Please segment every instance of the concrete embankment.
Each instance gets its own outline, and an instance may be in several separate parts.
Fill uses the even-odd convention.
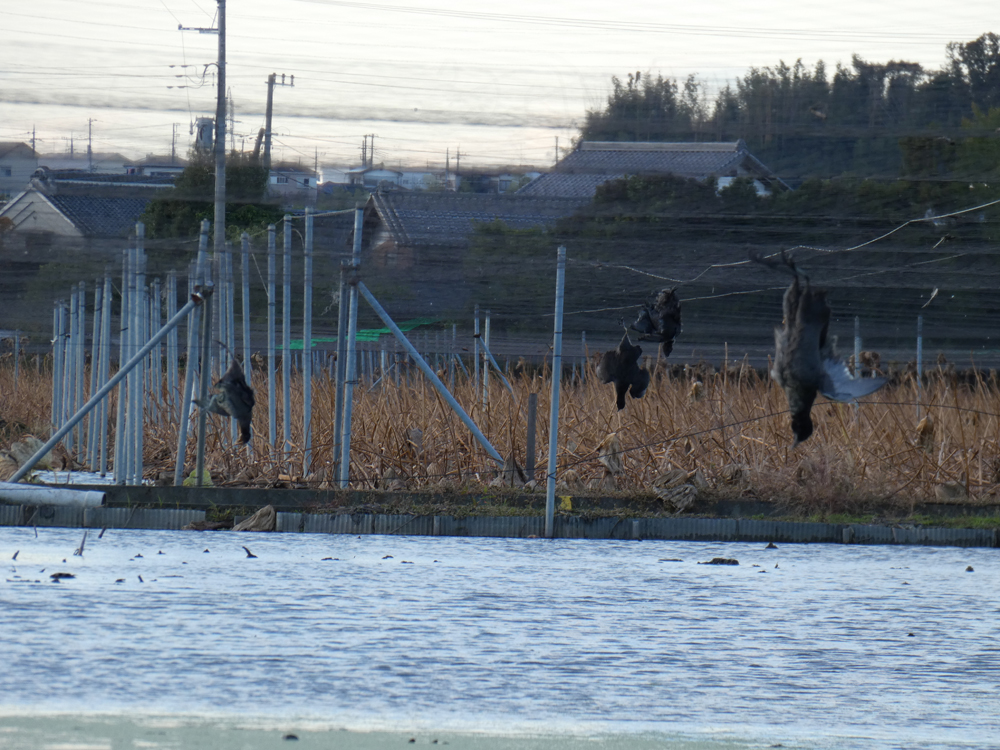
[[[301,533],[414,535],[431,536],[538,537],[544,534],[544,496],[519,494],[427,493],[321,490],[101,486],[108,499],[103,507],[0,505],[0,525],[11,526],[159,529],[181,529],[192,523],[221,520],[236,521],[269,504],[277,511],[277,532]],[[559,538],[636,540],[647,539],[705,541],[867,544],[906,544],[975,547],[1000,547],[1000,528],[948,528],[906,522],[838,523],[771,519],[782,510],[771,503],[749,500],[720,500],[700,509],[699,515],[665,516],[643,499],[558,497],[553,535]],[[944,518],[960,515],[997,515],[999,508],[940,505],[919,509],[924,516]]]

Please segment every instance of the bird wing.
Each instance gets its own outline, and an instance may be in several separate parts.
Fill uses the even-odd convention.
[[[823,371],[819,390],[826,397],[832,400],[844,402],[851,401],[870,394],[882,387],[887,382],[886,378],[879,377],[867,378],[854,378],[842,360],[825,359],[823,363]]]

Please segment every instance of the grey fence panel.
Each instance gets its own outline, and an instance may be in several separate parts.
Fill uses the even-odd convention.
[[[67,507],[39,506],[31,525],[42,527],[83,527],[84,508]],[[30,509],[25,517],[29,519],[33,513]]]
[[[822,543],[843,543],[842,525],[825,523],[793,522],[781,523],[779,536],[774,541],[801,543],[817,542]],[[745,521],[739,521],[741,531],[744,523],[752,523]]]
[[[276,531],[283,532],[289,532],[298,533],[302,528],[304,514],[298,513],[277,512],[276,517]]]
[[[852,534],[850,541],[856,544],[891,544],[895,542],[891,527],[878,525],[856,524],[852,524],[848,528]]]
[[[23,505],[8,505],[4,504],[0,506],[0,526],[17,526],[23,524],[22,511]]]
[[[979,529],[918,528],[892,528],[895,544],[950,546],[971,547],[994,546],[994,531]]]
[[[782,523],[776,521],[764,520],[747,520],[739,519],[738,532],[741,541],[750,542],[767,542],[783,540],[788,541],[785,534],[782,533]]]
[[[630,539],[632,535],[632,525],[626,519],[614,518],[602,518],[588,519],[576,517],[556,517],[554,525],[554,536],[560,538],[605,539]]]
[[[733,541],[737,539],[739,526],[737,521],[733,519],[704,519],[664,518],[662,519],[640,519],[641,538],[654,539],[704,541]]]
[[[205,510],[146,508],[110,508],[105,507],[86,509],[81,520],[84,527],[95,528],[179,530],[194,522],[203,522],[205,518]]]

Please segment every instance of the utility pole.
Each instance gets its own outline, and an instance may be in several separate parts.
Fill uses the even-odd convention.
[[[94,171],[92,153],[92,124],[95,120],[92,118],[88,118],[88,144],[87,148],[88,164],[88,171]]]
[[[35,127],[33,124],[31,143],[33,153],[36,149],[36,138]]]
[[[286,74],[281,74],[281,80],[280,85],[277,81],[277,74],[273,73],[268,76],[267,83],[266,120],[264,135],[264,155],[263,166],[266,170],[270,170],[271,162],[272,116],[273,106],[273,89],[277,85],[294,87],[294,75],[290,75],[290,82],[286,84]]]
[[[227,91],[228,111],[230,142],[230,151],[235,152],[235,110],[234,103],[231,92],[231,87]]]
[[[176,144],[177,128],[178,124],[174,123],[172,126],[171,154],[171,163],[175,162],[176,158]]]
[[[218,0],[218,75],[217,104],[215,124],[215,183],[214,230],[214,254],[221,255],[225,248],[225,216],[226,194],[225,182],[226,162],[225,146],[226,126],[226,75],[226,29],[225,0]]]
[[[361,155],[362,155],[362,162],[361,166],[366,168],[367,164],[367,141],[368,137],[367,134],[363,136],[363,143]]]

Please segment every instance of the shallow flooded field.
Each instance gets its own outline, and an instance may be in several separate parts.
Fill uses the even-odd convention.
[[[996,746],[1000,731],[1000,569],[996,550],[945,548],[742,544],[206,533],[108,530],[100,540],[92,530],[79,557],[80,530],[0,528],[0,617],[9,687],[0,699],[0,747],[63,747],[76,726],[99,747],[189,747],[177,727],[195,728],[207,747],[273,747],[285,732],[301,735],[299,747],[327,747],[333,730],[352,740],[335,746],[390,746],[451,736],[455,747],[521,747],[574,745],[585,736],[597,747],[708,747],[935,748]],[[739,565],[700,565],[716,557],[738,559]],[[263,744],[234,738],[249,726]],[[146,730],[162,724],[172,727],[158,740]]]

